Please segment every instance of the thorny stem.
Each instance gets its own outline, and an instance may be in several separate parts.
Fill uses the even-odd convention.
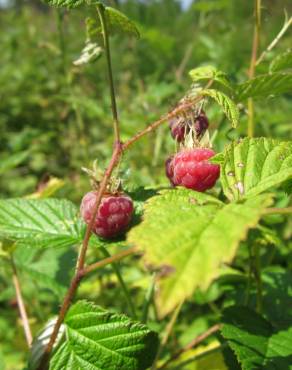
[[[57,337],[60,328],[67,312],[73,299],[80,282],[83,276],[97,268],[104,266],[101,261],[88,267],[84,267],[86,254],[95,218],[104,192],[110,179],[112,172],[118,164],[123,152],[127,150],[133,143],[158,127],[167,120],[176,116],[180,113],[191,107],[203,99],[203,96],[199,96],[185,104],[179,106],[171,112],[160,119],[151,124],[145,129],[130,139],[124,144],[117,142],[115,144],[113,153],[109,164],[100,183],[96,198],[96,201],[91,219],[87,226],[85,236],[79,254],[75,271],[75,275],[72,279],[70,286],[60,309],[58,318],[47,346],[45,350],[39,366],[37,370],[42,370],[46,369],[47,363],[55,341]],[[115,262],[115,255],[109,258],[112,260],[109,263]]]
[[[135,312],[135,307],[131,298],[131,296],[126,284],[125,283],[123,279],[122,275],[120,271],[120,268],[117,262],[112,262],[111,264],[116,275],[118,279],[125,297],[130,311],[131,312],[131,316],[135,319],[137,319],[136,310]],[[100,248],[103,254],[108,258],[112,257],[105,247],[102,247]]]
[[[159,370],[166,368],[169,364],[170,363],[175,360],[182,354],[187,351],[190,350],[195,347],[210,336],[217,332],[219,330],[220,330],[221,325],[220,324],[216,324],[208,329],[207,331],[203,333],[198,336],[185,346],[176,352],[165,362],[159,367]]]
[[[251,79],[255,77],[255,72],[257,57],[258,49],[260,41],[260,37],[261,15],[261,0],[255,0],[255,23],[254,30],[253,43],[251,57],[250,66],[248,74],[249,79]],[[253,138],[254,134],[254,106],[253,99],[249,97],[248,102],[248,136]]]
[[[120,137],[119,122],[117,108],[114,83],[113,78],[113,74],[110,48],[109,37],[106,18],[104,4],[98,4],[97,9],[100,20],[102,31],[105,51],[106,55],[108,75],[109,84],[110,90],[113,119],[115,139],[115,143],[120,143]]]
[[[13,258],[11,256],[11,260],[10,260],[13,273],[12,277],[15,290],[17,303],[22,323],[27,344],[29,348],[31,347],[32,339],[31,329],[30,328],[29,321],[24,302],[22,295],[21,288],[18,276],[17,269],[14,262]]]

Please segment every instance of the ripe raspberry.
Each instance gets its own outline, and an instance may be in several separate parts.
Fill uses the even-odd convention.
[[[92,231],[99,236],[108,239],[115,237],[125,231],[129,225],[133,214],[133,203],[131,198],[123,194],[113,195],[104,195],[98,209],[96,217],[94,222]],[[80,208],[81,216],[87,224],[90,222],[95,204],[97,192],[91,191],[83,197]]]
[[[182,151],[175,155],[172,161],[173,169],[173,181],[174,185],[178,185],[198,191],[203,192],[208,189],[212,188],[215,184],[219,176],[220,172],[220,166],[208,162],[208,159],[214,156],[216,154],[213,150],[205,148],[198,148],[196,149],[186,149]]]
[[[166,175],[171,183],[173,185],[174,185],[173,178],[173,166],[172,159],[173,161],[173,156],[169,156],[171,157],[168,157],[165,163],[165,171]]]
[[[191,117],[185,120],[182,118],[175,118],[171,120],[169,124],[171,132],[172,137],[178,142],[182,142],[187,134],[191,131],[192,127],[196,135],[197,140],[199,138],[205,133],[208,128],[209,124],[209,122],[204,112],[202,111],[199,116],[195,117],[194,121]]]

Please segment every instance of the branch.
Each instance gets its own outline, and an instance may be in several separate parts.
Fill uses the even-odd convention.
[[[11,256],[11,265],[13,272],[13,277],[12,277],[15,290],[17,303],[22,323],[27,344],[29,348],[31,347],[32,339],[31,329],[30,328],[29,321],[24,302],[22,295],[21,288],[20,284],[16,267],[13,259]]]
[[[290,17],[287,21],[287,15],[284,24],[282,28],[278,34],[275,38],[270,44],[265,51],[262,52],[262,53],[256,62],[256,65],[260,64],[263,59],[265,58],[266,54],[272,50],[278,43],[280,40],[284,35],[289,28],[292,23],[292,17]]]
[[[81,272],[82,275],[84,276],[100,268],[118,261],[128,256],[137,252],[136,246],[131,248],[127,249],[116,254],[110,257],[106,258],[102,260],[87,266]]]
[[[208,329],[207,331],[201,334],[194,339],[188,344],[184,347],[179,350],[175,353],[165,362],[159,367],[159,370],[166,368],[169,363],[170,363],[176,359],[182,354],[187,351],[190,350],[195,347],[207,338],[215,333],[219,330],[221,326],[220,324],[216,324]]]
[[[142,137],[158,128],[161,124],[175,117],[182,112],[190,108],[196,104],[204,98],[201,94],[191,101],[187,101],[189,102],[180,105],[169,113],[163,116],[158,120],[154,122],[148,126],[143,130],[135,135],[127,141],[122,145],[122,151],[126,150],[134,143]]]

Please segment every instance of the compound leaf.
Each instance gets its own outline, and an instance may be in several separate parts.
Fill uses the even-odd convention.
[[[64,343],[55,354],[50,364],[50,370],[72,369],[77,370],[89,369],[134,370],[144,370],[151,366],[157,351],[158,343],[158,338],[156,333],[150,330],[143,324],[131,320],[126,316],[106,311],[100,307],[85,301],[80,301],[71,307],[65,319],[65,328],[66,338]]]
[[[271,95],[277,95],[285,93],[292,91],[292,74],[286,73],[277,72],[275,73],[258,76],[239,85],[237,89],[237,98],[240,102],[248,98],[256,98],[267,97]]]
[[[221,331],[223,337],[227,340],[230,347],[235,353],[237,358],[241,365],[243,370],[258,369],[274,370],[292,369],[292,350],[291,346],[292,336],[292,327],[282,330],[277,330],[264,318],[255,312],[246,307],[234,306],[224,310],[223,321],[224,325]]]
[[[64,247],[74,245],[82,240],[84,225],[81,220],[77,217],[77,209],[74,204],[66,200],[52,199],[41,199],[37,200],[31,199],[17,199],[0,200],[0,238],[6,238],[33,246],[38,247]]]
[[[254,138],[252,139],[246,138],[239,142],[233,142],[226,148],[224,161],[221,165],[221,181],[225,195],[230,199],[238,199],[246,197],[254,196],[286,181],[292,178],[292,142],[282,142],[275,140],[264,138]]]
[[[207,66],[202,66],[191,70],[190,69],[189,74],[193,82],[204,81],[212,80],[219,83],[220,84],[230,90],[233,90],[232,86],[228,80],[227,76],[224,72],[217,70],[214,66],[210,65],[205,65]]]
[[[147,266],[159,267],[161,272],[157,294],[158,308],[162,317],[175,308],[178,303],[192,295],[196,288],[206,289],[210,284],[220,273],[222,264],[230,262],[234,258],[239,242],[245,238],[248,229],[256,226],[265,208],[270,205],[271,199],[269,195],[262,195],[249,200],[244,203],[238,204],[233,203],[225,205],[211,196],[193,191],[177,189],[164,191],[158,196],[153,197],[146,203],[144,221],[139,225],[131,230],[128,237],[128,241],[141,248],[145,253],[143,258]]]
[[[117,34],[124,34],[138,38],[140,37],[139,31],[134,22],[127,17],[127,16],[116,9],[111,7],[106,7],[104,11],[107,24],[108,32],[110,36]],[[97,40],[102,42],[102,29],[98,21],[94,18],[90,17],[86,19],[87,37],[93,42]]]

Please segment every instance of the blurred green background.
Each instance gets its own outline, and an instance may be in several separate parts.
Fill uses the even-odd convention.
[[[77,59],[85,43],[85,19],[89,14],[88,10],[81,9],[63,12],[53,9],[38,1],[17,0],[13,3],[2,0],[0,10],[0,192],[0,198],[23,196],[33,193],[51,176],[63,179],[64,185],[57,193],[78,203],[83,193],[89,189],[88,178],[80,167],[91,167],[94,159],[102,169],[108,161],[112,148],[112,136],[111,113],[104,58],[83,67],[75,67],[72,62]],[[233,81],[246,80],[250,57],[253,31],[253,0],[199,0],[195,1],[157,0],[141,1],[131,0],[117,1],[106,2],[118,7],[136,22],[141,34],[141,40],[116,36],[111,39],[114,70],[123,141],[171,109],[190,87],[189,70],[204,64],[212,64],[227,73]],[[164,162],[166,157],[176,150],[166,123],[154,133],[142,139],[125,156],[121,170],[127,188],[167,183],[164,174]],[[6,354],[5,362],[8,370],[21,369],[26,348],[20,326],[15,324],[17,316],[13,289],[6,280],[0,276],[0,310],[0,338],[2,351]],[[265,102],[258,101],[255,110],[256,136],[262,135],[282,139],[291,139],[292,96],[288,94]],[[292,0],[263,0],[261,43],[261,52],[265,49],[281,29],[285,18],[285,12],[292,14]],[[49,312],[57,310],[59,301],[69,277],[62,275],[63,291],[51,294],[45,290],[31,297],[31,293],[35,288],[34,283],[27,279],[24,294],[30,297],[30,312],[33,326],[36,321],[45,322]],[[210,121],[211,135],[218,130],[214,147],[219,151],[233,138],[246,135],[247,117],[243,110],[238,131],[230,133],[230,125],[216,105],[208,104],[206,111]],[[46,250],[45,257],[37,269],[61,272],[64,261],[63,275],[69,264],[74,265],[75,251],[60,252],[60,258]],[[292,30],[290,29],[258,69],[258,75],[274,56],[292,46]],[[83,285],[83,294],[96,296],[101,278],[97,281],[92,281]],[[142,278],[134,269],[128,277],[132,283]],[[110,306],[116,290],[102,299]],[[24,264],[31,262],[31,255],[20,255]]]
[[[41,181],[49,175],[65,179],[64,194],[77,201],[89,184],[80,167],[90,167],[95,158],[102,169],[111,151],[112,136],[110,102],[105,71],[104,57],[84,67],[75,67],[72,62],[78,58],[85,42],[85,18],[89,15],[88,11],[80,9],[63,13],[36,1],[30,2],[19,0],[13,5],[2,0],[2,8],[0,12],[0,39],[1,49],[0,90],[0,197],[21,196],[33,192]],[[253,1],[239,0],[200,0],[183,7],[188,2],[171,0],[151,1],[110,1],[111,5],[117,6],[136,22],[141,32],[141,40],[116,36],[112,39],[113,61],[123,139],[126,139],[172,108],[189,87],[188,70],[203,64],[211,64],[228,73],[234,81],[245,80],[249,63],[253,28]],[[125,158],[126,180],[130,185],[150,185],[164,182],[164,160],[167,154],[175,149],[168,133],[168,129],[166,124],[156,132],[135,145]],[[265,135],[284,139],[291,135],[291,95],[270,100],[268,104],[259,102],[256,111],[256,136]],[[263,16],[261,50],[265,49],[280,30],[284,22],[284,10],[292,14],[292,4],[290,0],[264,0],[262,12]],[[210,105],[206,113],[211,121],[211,132],[221,126],[215,145],[219,151],[228,140],[226,136],[229,126],[217,107]],[[290,29],[274,51],[268,55],[267,61],[277,53],[290,47],[292,42]],[[239,133],[246,134],[246,115],[242,114]]]

